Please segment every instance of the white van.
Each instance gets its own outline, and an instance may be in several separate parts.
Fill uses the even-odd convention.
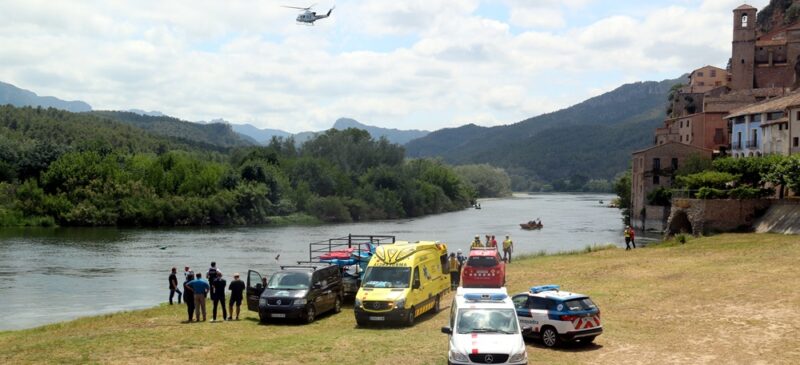
[[[505,288],[467,288],[459,287],[452,302],[449,326],[441,329],[443,333],[448,334],[450,338],[449,345],[448,364],[528,364],[527,349],[523,339],[523,332],[530,333],[530,327],[520,328],[515,308]]]

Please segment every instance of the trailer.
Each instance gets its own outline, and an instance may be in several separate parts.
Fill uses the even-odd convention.
[[[393,244],[397,239],[392,235],[357,235],[349,234],[348,236],[340,237],[309,243],[309,257],[307,261],[298,261],[298,265],[321,263],[338,265],[342,271],[344,295],[350,297],[354,297],[361,285],[363,273],[377,246],[384,244]]]

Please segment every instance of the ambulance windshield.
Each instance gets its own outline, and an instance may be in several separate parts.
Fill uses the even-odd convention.
[[[460,334],[477,333],[491,333],[516,334],[518,330],[517,321],[513,309],[468,309],[459,309],[456,331]]]
[[[362,286],[368,288],[408,288],[410,283],[410,277],[411,271],[409,267],[368,267],[365,273]]]

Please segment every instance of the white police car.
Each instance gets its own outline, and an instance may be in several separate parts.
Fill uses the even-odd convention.
[[[442,327],[442,332],[449,335],[449,345],[448,364],[527,364],[528,360],[525,343],[522,336],[523,332],[531,331],[529,327],[521,330],[514,306],[505,288],[496,288],[484,289],[459,287],[453,300],[451,307],[449,327]]]
[[[540,338],[546,347],[553,347],[562,342],[577,341],[588,344],[592,342],[603,330],[600,317],[600,310],[588,296],[560,290],[559,285],[545,285],[531,287],[529,292],[515,295],[512,299],[521,326],[531,327],[530,337]]]

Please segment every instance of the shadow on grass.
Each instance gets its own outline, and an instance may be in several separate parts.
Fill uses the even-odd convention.
[[[595,343],[591,343],[587,344],[579,342],[570,341],[551,348],[544,346],[540,339],[535,339],[525,338],[525,343],[529,346],[535,348],[563,352],[569,352],[574,353],[583,352],[587,352],[599,350],[603,348],[603,346]]]
[[[301,326],[309,324],[302,318],[294,319],[269,318],[266,322],[262,322],[258,317],[246,317],[245,320],[247,321],[254,322],[260,325],[267,325],[290,326]],[[352,306],[342,306],[340,313],[335,313],[332,309],[326,312],[321,314],[317,314],[317,317],[315,317],[314,322],[324,320],[332,316],[339,315],[346,315],[349,307],[349,311],[352,312]]]

